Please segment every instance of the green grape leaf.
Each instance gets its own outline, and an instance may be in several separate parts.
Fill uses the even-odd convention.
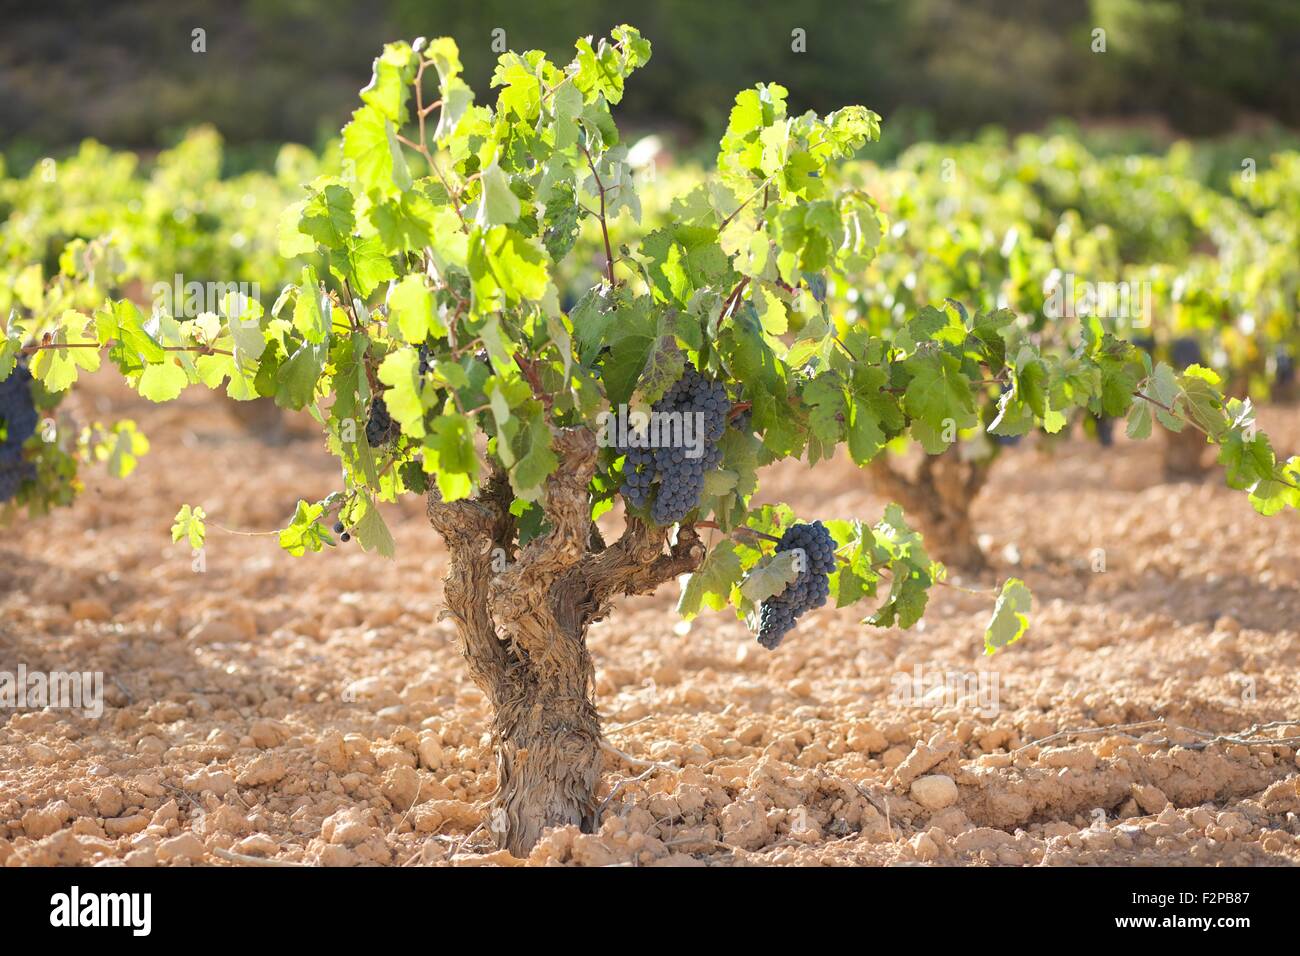
[[[348,236],[344,243],[341,257],[331,257],[331,269],[341,279],[349,280],[355,294],[366,300],[382,282],[396,277],[392,263],[378,237],[359,238]]]
[[[1028,617],[1032,604],[1032,593],[1022,580],[1010,577],[1004,582],[985,633],[985,654],[990,655],[1020,639],[1027,631],[1030,623]]]
[[[406,103],[410,92],[409,86],[413,79],[419,62],[407,42],[386,43],[381,55],[374,60],[372,78],[369,84],[359,92],[361,99],[381,115],[399,126],[405,123],[407,118]]]
[[[326,342],[312,342],[305,339],[290,357],[279,366],[276,377],[277,385],[274,398],[277,405],[283,408],[299,410],[311,403],[328,355],[328,346]]]
[[[399,423],[402,433],[416,439],[422,439],[426,433],[424,420],[425,406],[423,391],[423,379],[419,372],[419,358],[416,349],[408,346],[391,351],[381,363],[377,373],[379,381],[391,387],[384,393],[385,404],[391,417]]]
[[[301,285],[295,298],[292,319],[293,327],[308,341],[314,343],[325,343],[330,331],[332,311],[331,300],[320,293],[318,278],[314,269],[309,266],[303,269]]]
[[[206,535],[206,529],[205,522],[206,514],[203,508],[198,506],[191,507],[189,504],[182,506],[175,517],[171,530],[173,543],[186,540],[191,548],[196,550],[203,547]]]
[[[482,189],[479,207],[475,217],[475,224],[486,231],[498,226],[511,225],[519,220],[521,209],[520,200],[511,190],[508,176],[495,161],[481,173],[480,178]]]
[[[343,250],[355,227],[354,207],[355,200],[351,192],[343,185],[331,184],[312,194],[304,205],[298,229],[305,235],[332,250]]]
[[[433,299],[422,277],[417,274],[408,274],[390,287],[388,295],[390,326],[395,328],[401,340],[414,345],[422,344],[430,335],[445,336],[446,331],[433,312]]]
[[[344,127],[342,137],[342,148],[345,158],[351,161],[357,180],[363,192],[387,196],[409,189],[412,183],[411,175],[391,121],[373,106],[365,106],[355,111],[351,122]]]
[[[474,445],[475,430],[471,419],[458,413],[446,413],[437,418],[423,441],[425,472],[436,473],[437,483],[445,501],[451,501],[466,497],[472,492],[478,473],[478,460]]]
[[[1257,434],[1249,440],[1241,428],[1235,428],[1222,439],[1218,461],[1224,466],[1226,483],[1233,489],[1250,489],[1258,482],[1272,479],[1274,474],[1275,455],[1267,435]]]
[[[287,259],[303,255],[309,255],[316,250],[316,239],[299,229],[308,203],[307,199],[286,206],[279,219],[277,233],[277,250],[280,256]]]
[[[513,448],[517,460],[510,472],[511,485],[517,495],[527,500],[536,501],[540,500],[545,479],[551,475],[560,463],[553,450],[553,437],[540,403],[534,403],[533,414],[524,422]]]
[[[502,225],[486,231],[475,231],[469,241],[468,266],[472,278],[476,309],[481,313],[492,312],[522,300],[541,301],[549,286],[548,259],[544,250],[512,228]]]
[[[370,497],[362,495],[358,498],[357,503],[352,512],[352,522],[350,532],[365,551],[375,551],[388,559],[395,556],[395,542],[374,501]]]
[[[913,434],[928,454],[939,454],[947,448],[956,430],[973,427],[978,421],[969,378],[962,372],[960,359],[946,352],[926,350],[912,356],[903,363],[912,376],[904,395],[904,408],[912,419]]]
[[[704,606],[719,610],[726,606],[731,589],[743,578],[743,570],[740,558],[733,543],[729,541],[722,541],[711,550],[697,570],[688,576],[677,605],[677,611],[685,620],[692,620]]]
[[[310,504],[301,498],[297,504],[294,515],[289,526],[281,530],[278,536],[279,546],[293,556],[298,557],[309,551],[320,552],[326,543],[333,543],[328,529],[320,519],[324,511],[324,505],[320,503]]]
[[[667,389],[681,377],[686,363],[685,356],[677,346],[675,335],[662,335],[658,340],[647,358],[637,388],[642,401],[649,405],[659,400]]]
[[[770,597],[782,592],[799,577],[801,555],[799,549],[793,549],[776,553],[762,561],[746,575],[740,586],[740,593],[753,604],[758,604]]]

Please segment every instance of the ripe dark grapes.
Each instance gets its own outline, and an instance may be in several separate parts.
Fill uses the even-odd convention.
[[[1114,418],[1106,415],[1094,416],[1094,422],[1099,443],[1103,447],[1112,447],[1114,440],[1113,436],[1114,426]]]
[[[370,414],[366,427],[367,442],[373,447],[379,447],[391,441],[397,437],[400,431],[398,424],[391,418],[383,398],[376,396],[371,405]]]
[[[25,366],[18,365],[0,385],[0,502],[11,500],[24,482],[35,479],[36,473],[35,465],[23,458],[23,445],[35,432],[39,416],[34,406],[31,389],[32,376]]]
[[[760,605],[758,640],[761,645],[770,650],[776,648],[788,632],[794,628],[797,618],[810,609],[823,606],[829,597],[829,574],[836,569],[835,543],[828,531],[819,520],[809,524],[795,524],[786,530],[776,547],[777,552],[801,549],[804,555],[804,561],[797,578],[780,593],[770,597]]]
[[[1181,371],[1194,364],[1204,364],[1203,354],[1200,346],[1195,339],[1188,337],[1180,337],[1173,340],[1170,350],[1171,359],[1176,369]]]
[[[669,415],[678,415],[684,427],[689,420],[695,436],[703,445],[703,452],[696,457],[691,457],[692,448],[684,447],[684,442],[649,448],[632,447],[620,448],[626,455],[620,492],[631,506],[642,507],[651,502],[651,519],[660,525],[675,524],[697,507],[704,490],[705,476],[721,464],[722,452],[718,444],[726,429],[731,403],[723,383],[708,378],[691,367],[652,406],[652,414],[659,417],[658,438],[677,432],[662,426]]]
[[[1278,387],[1287,387],[1295,381],[1295,363],[1292,354],[1283,346],[1278,346],[1275,351],[1275,357],[1276,369],[1275,382]]]
[[[345,528],[344,524],[340,520],[334,524],[333,528],[334,534],[342,534],[345,532]]]
[[[31,390],[32,375],[24,365],[17,365],[7,379],[0,383],[0,449],[20,448],[35,431],[39,416],[34,405]]]
[[[345,543],[351,540],[351,536],[347,531],[340,533],[340,540]]]

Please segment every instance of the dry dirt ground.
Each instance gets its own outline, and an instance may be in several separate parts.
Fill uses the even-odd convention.
[[[400,553],[394,564],[364,556],[354,545],[294,560],[267,538],[211,531],[202,574],[167,532],[180,503],[203,504],[214,522],[232,530],[278,528],[298,499],[334,490],[337,470],[306,428],[282,449],[261,445],[204,391],[159,408],[99,379],[72,399],[83,418],[134,415],[154,445],[128,483],[92,475],[77,507],[7,530],[0,544],[0,669],[103,671],[106,707],[98,720],[64,710],[0,710],[0,864],[224,864],[241,858],[290,864],[706,864],[1300,864],[1300,797],[1296,747],[1258,739],[1300,736],[1300,518],[1262,519],[1214,477],[1202,484],[1161,483],[1158,448],[1123,443],[1108,453],[1080,441],[1051,455],[1023,445],[1005,456],[975,510],[998,576],[1023,575],[1036,594],[1031,633],[995,658],[981,656],[990,598],[940,587],[923,626],[907,633],[861,626],[862,611],[824,609],[807,617],[776,653],[764,652],[733,616],[705,615],[687,629],[672,613],[677,587],[628,603],[592,631],[599,706],[613,749],[607,761],[598,834],[553,829],[525,862],[491,850],[482,807],[494,785],[485,702],[463,671],[449,622],[438,622],[445,554],[416,500],[387,510]],[[811,517],[877,516],[883,506],[851,464],[808,472],[799,466],[775,469],[766,493]],[[1300,413],[1273,408],[1264,418],[1279,448],[1300,448]]]

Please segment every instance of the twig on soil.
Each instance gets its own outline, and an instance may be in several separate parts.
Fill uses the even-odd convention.
[[[1300,746],[1300,736],[1284,737],[1258,737],[1259,733],[1272,729],[1296,725],[1300,720],[1283,720],[1257,724],[1238,732],[1226,734],[1218,734],[1200,729],[1169,723],[1163,717],[1127,724],[1115,724],[1092,728],[1076,728],[1059,731],[1024,745],[1011,752],[1012,756],[1060,739],[1089,735],[1105,734],[1123,737],[1136,742],[1157,746],[1182,747],[1193,750],[1202,750],[1216,743],[1224,743],[1247,746]],[[1190,734],[1203,739],[1195,743],[1182,743],[1165,738],[1153,740],[1145,740],[1126,732],[1140,729],[1158,727]]]
[[[406,821],[414,807],[418,803],[420,791],[422,787],[422,781],[417,781],[417,790],[412,800],[412,802],[403,816],[390,832],[390,835],[395,835],[397,832]]]
[[[647,767],[674,771],[680,769],[676,764],[664,763],[634,757],[617,748],[605,741],[601,741],[601,749],[622,759],[633,767]]]
[[[133,705],[135,702],[135,698],[123,683],[116,677],[112,677],[111,679],[115,685],[127,699],[129,705]]]
[[[476,827],[465,836],[451,856],[454,857],[460,854],[468,843],[484,826],[484,822],[481,821]]]
[[[605,731],[606,735],[611,735],[616,733],[620,733],[632,727],[651,719],[655,715],[647,715],[615,728],[611,728]]]
[[[211,851],[213,855],[229,862],[255,866],[272,867],[294,867],[301,868],[309,865],[293,861],[270,859],[241,854],[219,848],[213,848]]]
[[[863,797],[885,816],[886,821],[891,843],[897,843],[897,838],[893,829],[888,799],[883,799],[877,804],[877,798],[855,781],[850,781]]]
[[[641,782],[660,767],[652,765],[636,777],[623,779],[616,785],[602,802],[597,811],[595,819],[599,820],[615,797],[619,794],[626,785],[632,783]]]
[[[190,803],[202,812],[206,812],[206,808],[192,795],[183,789],[174,785],[165,782],[161,782],[161,786],[178,794],[190,801]]]

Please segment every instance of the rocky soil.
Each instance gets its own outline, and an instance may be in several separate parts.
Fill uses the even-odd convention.
[[[386,511],[400,551],[395,563],[365,556],[355,545],[294,560],[268,537],[211,530],[201,563],[167,533],[180,503],[203,504],[214,523],[238,532],[279,527],[297,501],[334,490],[338,472],[305,421],[281,447],[261,443],[203,391],[158,408],[99,378],[72,400],[83,418],[133,415],[154,446],[127,483],[91,474],[78,506],[7,530],[0,540],[0,671],[103,671],[104,711],[97,719],[66,710],[0,710],[0,864],[611,865],[1092,864],[1300,864],[1300,518],[1262,519],[1220,482],[1162,484],[1155,444],[1011,449],[975,509],[994,571],[962,585],[983,589],[1014,573],[1035,590],[1033,626],[1025,640],[990,659],[981,655],[990,597],[939,587],[924,625],[910,632],[869,629],[852,609],[814,612],[775,653],[763,651],[734,616],[707,615],[686,626],[673,615],[676,587],[630,602],[591,632],[600,708],[610,742],[598,834],[552,829],[526,861],[492,851],[483,806],[494,786],[486,704],[461,667],[450,623],[438,621],[446,555],[415,500]],[[809,471],[796,465],[773,470],[765,494],[792,502],[803,517],[876,516],[883,505],[851,463]],[[1300,448],[1300,413],[1270,408],[1263,417],[1279,448]]]

